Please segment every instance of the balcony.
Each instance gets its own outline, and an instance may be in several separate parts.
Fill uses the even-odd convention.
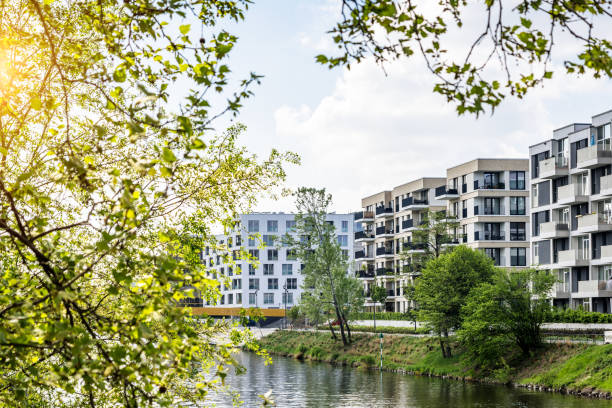
[[[557,263],[559,267],[588,266],[589,257],[587,252],[583,250],[571,249],[571,250],[558,251]]]
[[[569,224],[557,221],[541,223],[538,237],[540,239],[545,239],[562,238],[569,237]]]
[[[595,145],[580,149],[577,152],[577,167],[587,169],[612,164],[612,152],[610,149],[610,145],[597,144]]]
[[[474,234],[474,240],[477,241],[501,241],[505,240],[505,232],[503,231],[498,232],[500,233],[493,233],[481,231],[475,231]]]
[[[391,268],[386,268],[382,267],[384,268],[377,268],[376,271],[376,276],[394,275],[394,270]]]
[[[393,208],[391,207],[378,206],[376,209],[375,214],[376,212],[376,218],[383,217],[389,217],[393,216]]]
[[[459,197],[459,193],[457,188],[456,187],[448,186],[441,186],[436,188],[435,189],[435,198],[439,200],[446,200],[455,199]]]
[[[557,204],[564,205],[569,205],[574,204],[583,203],[588,201],[588,190],[586,186],[579,184],[572,183],[558,188],[558,195]]]
[[[595,213],[593,214],[589,214],[583,215],[578,217],[578,233],[602,232],[612,230],[612,215],[603,213]]]
[[[474,183],[474,190],[478,190],[482,189],[493,190],[505,189],[505,183],[501,182],[494,183],[475,180]]]
[[[374,240],[375,236],[369,231],[359,231],[354,233],[354,240],[357,241],[369,241]]]
[[[394,256],[394,252],[392,247],[379,247],[377,248],[376,249],[376,257],[392,257]]]
[[[556,156],[543,160],[539,162],[539,177],[546,179],[551,179],[568,175],[569,171],[567,158],[563,156]]]
[[[608,175],[600,178],[600,193],[601,195],[610,196],[612,195],[612,175]]]
[[[569,282],[557,282],[552,289],[552,291],[551,295],[553,298],[562,299],[566,299],[570,297],[570,287]]]
[[[414,220],[412,219],[406,219],[408,220],[403,220],[401,224],[401,228],[403,231],[408,229],[413,228],[414,224]]]
[[[376,237],[379,238],[392,238],[394,234],[394,232],[393,228],[389,228],[384,226],[381,226],[376,228]]]
[[[359,270],[356,275],[357,275],[358,278],[370,279],[375,277],[376,275],[374,269],[370,269],[372,270]]]
[[[600,247],[599,252],[599,257],[596,259],[592,259],[592,264],[595,265],[599,265],[608,264],[612,263],[612,245],[605,245]]]
[[[359,212],[355,212],[354,215],[354,220],[357,222],[372,222],[374,219],[374,213],[371,211],[361,211]]]
[[[494,208],[483,206],[482,209],[479,205],[475,205],[474,208],[474,215],[506,215],[505,210],[503,206],[501,206],[498,208]]]
[[[407,251],[412,252],[424,251],[427,245],[426,243],[425,243],[424,243],[405,242],[404,244],[403,242],[403,249]]]
[[[587,280],[583,281],[578,281],[578,293],[574,294],[574,298],[589,297],[608,297],[612,296],[612,281],[596,280]]]
[[[373,260],[375,258],[370,254],[366,253],[366,251],[362,250],[355,252],[355,260],[365,261],[369,260]]]

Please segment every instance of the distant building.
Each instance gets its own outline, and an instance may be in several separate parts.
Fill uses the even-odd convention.
[[[286,307],[290,308],[298,303],[302,292],[303,277],[301,273],[302,265],[289,248],[281,244],[280,239],[287,233],[291,233],[295,225],[294,214],[286,213],[271,213],[261,212],[240,215],[238,227],[229,234],[216,236],[218,244],[227,244],[229,252],[242,248],[259,261],[256,266],[244,260],[236,260],[233,266],[224,263],[222,254],[210,248],[203,249],[201,256],[202,262],[208,266],[210,276],[224,276],[229,279],[230,285],[221,287],[221,297],[215,306],[208,304],[200,298],[189,299],[184,303],[190,306],[220,309],[218,314],[236,315],[241,308],[257,307],[265,310],[263,315],[280,316]],[[353,214],[332,214],[327,214],[327,221],[334,224],[338,241],[343,252],[348,256],[350,265],[353,259],[353,229],[354,223]],[[253,238],[257,234],[259,238]]]

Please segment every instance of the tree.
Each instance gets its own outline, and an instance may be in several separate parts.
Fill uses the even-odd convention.
[[[358,279],[348,273],[349,268],[347,256],[342,253],[335,231],[335,227],[327,221],[327,216],[331,202],[331,195],[327,194],[324,189],[319,189],[302,187],[295,193],[297,213],[295,217],[295,235],[289,234],[285,237],[285,241],[296,250],[298,257],[304,265],[302,272],[304,277],[303,286],[307,301],[313,307],[323,307],[328,304],[332,310],[340,329],[340,333],[344,346],[350,342],[350,329],[348,325],[348,312],[363,304],[363,291],[362,286]],[[330,321],[330,327],[335,338],[335,335]]]
[[[490,0],[473,4],[463,1],[443,0],[433,6],[429,1],[365,0],[342,0],[341,20],[330,32],[334,41],[338,46],[339,54],[331,56],[319,55],[316,60],[331,67],[355,64],[370,56],[382,65],[392,59],[422,57],[437,82],[432,89],[454,103],[459,114],[467,112],[478,114],[490,108],[492,112],[508,94],[521,99],[531,89],[553,77],[553,54],[561,48],[575,50],[563,62],[565,72],[572,74],[591,74],[595,77],[612,77],[612,45],[602,27],[608,27],[611,15],[609,2],[601,0],[537,1],[521,1],[508,5],[501,0]],[[462,48],[453,40],[459,36],[471,37]],[[480,27],[474,28],[473,18],[480,19]],[[469,15],[471,23],[465,24]]]
[[[555,282],[555,277],[545,271],[528,269],[515,271],[498,271],[493,282],[482,283],[472,290],[462,310],[463,322],[458,334],[460,341],[465,345],[470,358],[486,367],[491,367],[499,363],[512,347],[517,347],[525,357],[542,345],[540,329],[550,311],[550,292]]]
[[[438,258],[446,249],[445,245],[456,242],[456,231],[459,227],[459,222],[447,215],[445,211],[433,211],[428,209],[424,214],[421,223],[412,234],[412,248],[419,249],[423,249],[423,253],[415,253],[412,257],[417,259],[418,264],[423,265],[430,259]]]
[[[371,292],[370,296],[374,304],[373,308],[374,324],[374,331],[376,331],[376,303],[384,303],[387,297],[387,292],[385,288],[381,286],[375,285],[371,287]]]
[[[451,357],[451,350],[448,341],[449,331],[459,328],[461,323],[461,310],[471,289],[477,285],[491,281],[494,271],[493,261],[480,250],[473,250],[463,245],[459,245],[450,252],[442,254],[439,258],[429,260],[416,283],[414,296],[419,305],[419,315],[438,336],[443,357]]]
[[[75,2],[26,0],[0,3],[0,260],[3,266],[0,287],[0,404],[8,406],[107,407],[167,406],[203,400],[209,390],[221,382],[228,367],[237,366],[229,351],[249,337],[211,319],[193,319],[189,309],[175,306],[186,295],[178,289],[187,282],[212,303],[219,297],[218,281],[207,278],[206,267],[199,262],[199,249],[213,243],[212,226],[233,227],[237,213],[246,211],[261,192],[278,185],[285,177],[283,166],[297,157],[275,151],[261,159],[249,154],[236,140],[245,127],[237,124],[221,134],[210,130],[215,117],[225,112],[236,113],[258,76],[249,75],[223,105],[211,105],[210,92],[226,93],[229,68],[224,62],[237,38],[217,26],[243,17],[246,2],[197,0],[124,1],[86,0]],[[225,345],[215,340],[221,336],[229,339]]]

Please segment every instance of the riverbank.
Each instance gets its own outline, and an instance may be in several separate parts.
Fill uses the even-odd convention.
[[[536,355],[528,359],[517,356],[509,355],[505,367],[492,371],[483,371],[464,359],[460,348],[453,347],[453,357],[448,359],[442,358],[436,339],[420,337],[395,335],[383,338],[383,370],[395,371],[409,374],[433,376],[469,381],[508,384],[542,390],[610,399],[612,395],[612,345],[562,344],[548,344]],[[352,344],[344,349],[341,342],[333,340],[328,333],[300,331],[277,331],[259,340],[261,345],[273,354],[364,368],[378,369],[380,348],[380,338],[365,334],[354,334]]]

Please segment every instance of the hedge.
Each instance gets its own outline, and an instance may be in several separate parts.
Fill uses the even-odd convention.
[[[376,312],[376,320],[394,320],[413,321],[414,319],[413,317],[407,314],[398,312],[381,312],[383,313]],[[373,320],[373,312],[359,312],[351,314],[349,320]]]
[[[557,309],[553,310],[547,321],[553,323],[612,323],[612,314],[585,311],[580,309]]]

